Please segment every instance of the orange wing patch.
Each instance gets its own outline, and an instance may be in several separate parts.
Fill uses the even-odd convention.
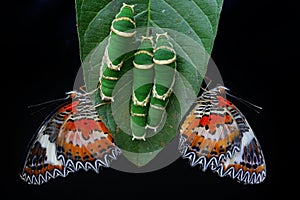
[[[226,113],[222,115],[212,114],[203,116],[199,118],[195,113],[196,109],[193,109],[189,115],[185,119],[181,127],[181,132],[182,136],[186,138],[186,142],[189,146],[189,149],[196,152],[198,156],[204,155],[209,158],[213,156],[217,157],[221,154],[226,154],[227,151],[232,151],[235,149],[232,147],[239,145],[238,140],[239,142],[241,138],[241,134],[236,125],[230,114]]]
[[[105,162],[105,155],[109,155],[114,148],[115,150],[115,146],[113,142],[113,137],[104,124],[101,120],[97,120],[86,118],[78,120],[68,120],[63,127],[62,131],[61,131],[57,141],[59,152],[61,154],[67,159],[72,159],[77,161],[86,162],[91,162],[97,159],[103,159],[103,162]]]
[[[190,113],[183,119],[180,130],[181,134],[179,148],[183,158],[188,158],[192,166],[200,165],[203,171],[209,168],[213,171],[218,173],[220,177],[228,176],[240,182],[247,184],[257,184],[262,182],[266,176],[266,167],[264,157],[259,143],[246,119],[240,111],[228,100],[224,98],[225,87],[219,86],[211,90],[204,92],[199,98]]]
[[[44,183],[59,176],[65,177],[71,172],[77,171],[81,169],[87,170],[92,169],[98,174],[100,167],[109,167],[111,161],[115,159],[121,153],[119,148],[114,144],[112,135],[104,124],[100,119],[91,101],[87,95],[79,93],[75,91],[70,91],[68,101],[73,100],[70,102],[66,102],[62,105],[43,122],[35,136],[32,144],[27,154],[24,166],[20,175],[23,180],[29,184],[35,184],[39,185]]]

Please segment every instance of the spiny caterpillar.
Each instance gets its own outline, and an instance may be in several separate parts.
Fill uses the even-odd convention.
[[[135,54],[133,65],[134,66],[133,73],[133,90],[131,104],[131,121],[132,139],[145,140],[147,128],[152,129],[156,132],[159,127],[160,127],[165,116],[166,110],[175,81],[176,63],[176,54],[167,34],[167,32],[156,35],[156,44],[154,50],[152,37],[142,37],[142,42],[140,48]]]
[[[154,50],[153,58],[155,74],[154,79],[154,83],[152,91],[152,95],[150,101],[150,106],[148,114],[147,127],[154,130],[156,132],[165,116],[167,104],[168,104],[170,95],[172,94],[172,90],[175,82],[176,62],[176,53],[172,45],[166,32],[161,34],[157,34],[156,39],[156,46]]]
[[[121,75],[120,71],[123,65],[124,59],[127,54],[123,52],[128,52],[129,46],[135,43],[136,26],[133,15],[134,13],[133,5],[130,5],[123,3],[123,5],[113,21],[110,28],[110,33],[107,45],[102,60],[102,64],[100,68],[100,76],[99,80],[100,84],[100,95],[102,100],[113,101],[113,95],[112,97],[113,90],[117,82]]]
[[[171,43],[167,32],[156,35],[155,48],[152,36],[148,37],[142,36],[141,42],[139,48],[135,51],[132,64],[133,68],[133,79],[132,94],[130,104],[130,123],[132,135],[132,139],[145,140],[147,129],[153,129],[155,134],[165,118],[166,110],[175,81],[176,63],[176,53]],[[136,45],[136,25],[134,19],[134,6],[123,3],[122,7],[112,22],[107,45],[104,52],[100,69],[99,87],[101,99],[105,101],[113,101],[113,91],[117,82],[123,74],[122,68],[123,64],[127,59],[128,55],[132,56],[129,49]]]
[[[133,88],[131,106],[131,119],[132,139],[145,140],[147,119],[148,112],[151,93],[153,82],[154,72],[153,68],[154,64],[152,59],[153,57],[153,41],[152,37],[142,37],[141,45],[138,50],[134,55],[133,67]]]

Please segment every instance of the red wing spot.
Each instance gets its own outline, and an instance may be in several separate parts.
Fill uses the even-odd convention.
[[[209,117],[205,115],[199,120],[199,122],[198,126],[203,127],[204,127],[209,124]]]
[[[212,114],[210,116],[206,116],[206,115],[202,117],[199,121],[199,126],[201,127],[205,127],[205,129],[210,131],[211,134],[215,133],[217,128],[219,125],[228,124],[232,123],[233,121],[230,115],[227,114],[223,116],[222,115]]]
[[[77,108],[77,106],[79,103],[79,101],[73,101],[73,102],[59,109],[58,113],[61,113],[66,111],[71,112],[77,113],[78,112],[76,108]]]
[[[218,107],[225,107],[229,106],[235,108],[234,104],[232,103],[228,100],[221,96],[217,96],[218,100]]]
[[[225,123],[227,124],[231,124],[233,121],[232,117],[228,114],[226,114],[225,117]]]

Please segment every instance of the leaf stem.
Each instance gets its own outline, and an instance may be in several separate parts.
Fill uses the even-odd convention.
[[[149,37],[149,33],[150,19],[150,12],[151,2],[150,4],[151,0],[149,0],[148,3],[147,12],[148,10],[147,21],[147,26],[146,33],[146,37]]]

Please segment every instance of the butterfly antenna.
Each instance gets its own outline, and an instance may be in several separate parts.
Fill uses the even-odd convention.
[[[259,114],[261,112],[259,111],[263,109],[263,108],[252,103],[246,100],[231,94],[227,92],[226,93],[226,94],[236,99],[241,102],[248,107],[252,109],[257,113]]]
[[[71,97],[69,96],[66,97],[57,99],[56,99],[44,102],[38,104],[30,105],[26,108],[30,108],[29,109],[31,108],[38,107],[49,104],[56,102],[59,102],[67,99]]]
[[[63,98],[55,99],[40,103],[32,105],[27,106],[28,109],[37,108],[35,107],[40,107],[39,109],[35,111],[30,113],[30,115],[34,115],[36,113],[40,112],[40,111],[45,109],[46,108],[48,107],[45,105],[51,104],[56,102],[60,102],[70,98],[71,96],[69,95]]]
[[[212,79],[205,75],[203,79],[203,80],[205,84],[205,88],[201,87],[204,91],[208,91],[211,83],[212,83]]]

